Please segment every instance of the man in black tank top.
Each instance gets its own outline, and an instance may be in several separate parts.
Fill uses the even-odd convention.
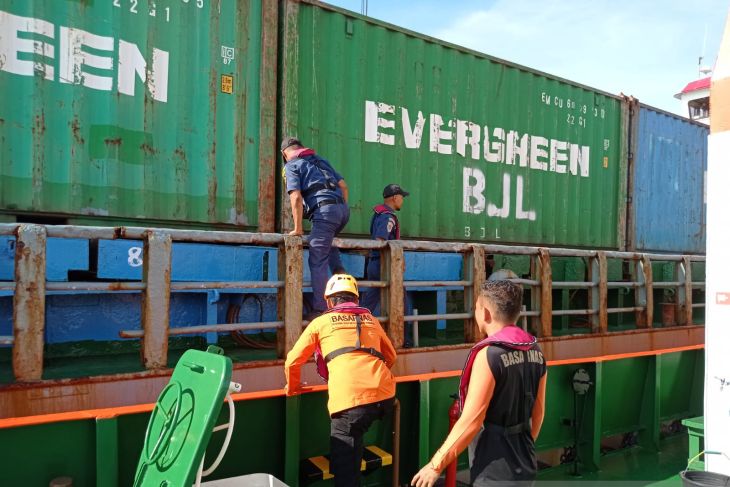
[[[418,487],[432,487],[441,473],[469,444],[483,428],[475,450],[471,473],[472,486],[479,487],[492,485],[507,486],[532,486],[537,472],[537,462],[534,444],[543,422],[547,371],[545,359],[535,337],[515,326],[521,309],[522,299],[522,287],[509,281],[486,281],[483,286],[475,307],[475,317],[480,330],[488,336],[472,348],[463,371],[460,384],[461,415],[444,443],[426,466],[414,476],[411,485]]]

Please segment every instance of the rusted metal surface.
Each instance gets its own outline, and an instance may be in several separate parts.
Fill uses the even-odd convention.
[[[625,313],[643,311],[644,307],[623,307],[619,308],[609,308],[605,311],[609,314],[618,313]]]
[[[361,285],[381,288],[388,316],[381,319],[387,326],[392,340],[398,348],[403,344],[403,322],[443,319],[471,320],[466,325],[465,334],[467,341],[477,340],[478,334],[473,325],[474,298],[486,274],[485,254],[489,250],[531,256],[531,279],[514,280],[531,287],[532,309],[522,313],[526,317],[534,317],[532,329],[541,338],[552,336],[552,317],[567,315],[592,315],[593,332],[606,332],[608,313],[637,311],[639,327],[650,327],[652,319],[652,288],[661,286],[678,288],[680,318],[691,317],[692,308],[704,306],[690,302],[692,288],[704,288],[704,283],[694,283],[684,271],[692,262],[705,261],[703,256],[656,255],[658,261],[674,262],[678,268],[676,281],[653,283],[651,272],[651,255],[631,252],[580,251],[572,250],[457,243],[413,241],[384,242],[360,239],[337,239],[336,243],[343,248],[356,249],[384,248],[382,263],[385,281],[361,281]],[[90,282],[46,283],[45,288],[48,292],[83,291],[144,291],[143,330],[125,330],[122,337],[144,337],[144,362],[147,367],[165,367],[167,335],[172,335],[241,329],[279,328],[277,351],[282,358],[300,335],[302,323],[301,288],[307,284],[302,281],[302,238],[274,234],[250,234],[234,232],[211,232],[180,230],[156,230],[134,227],[96,227],[48,226],[48,233],[61,237],[112,238],[143,238],[149,246],[158,241],[157,250],[164,264],[160,266],[157,257],[150,267],[152,274],[145,274],[145,282],[118,282],[112,283]],[[278,281],[198,282],[169,283],[171,242],[176,239],[183,241],[261,244],[275,242],[284,243],[279,254],[280,277]],[[171,290],[200,290],[217,288],[236,289],[279,289],[279,322],[216,325],[209,324],[168,330],[169,294]],[[463,252],[465,260],[463,281],[403,281],[405,247],[425,251],[447,248],[454,252]],[[457,286],[465,288],[466,311],[459,313],[404,316],[403,301],[404,288],[420,286]],[[567,281],[552,283],[551,259],[556,254],[589,256],[591,281]],[[552,292],[553,288],[584,288],[590,290],[591,302],[589,309],[552,310]],[[607,260],[608,255],[618,255],[634,263],[636,282],[607,282]],[[607,289],[634,288],[637,306],[607,309]],[[0,230],[20,230],[22,225],[0,225]],[[0,284],[0,289],[16,289],[17,282]]]
[[[643,288],[636,288],[639,295],[636,300],[637,304],[645,306],[645,310],[637,314],[637,328],[649,328],[653,327],[653,310],[654,306],[653,299],[653,275],[650,257],[644,255],[637,264],[637,269],[642,277],[640,281],[643,282]]]
[[[285,285],[284,281],[235,281],[225,282],[219,281],[181,282],[171,283],[171,290],[194,290],[217,289],[258,289],[281,288]]]
[[[482,285],[486,279],[486,255],[484,247],[479,245],[472,245],[471,252],[466,255],[464,269],[465,276],[471,278],[471,286],[465,289],[465,302],[466,310],[472,312],[475,308],[476,302],[481,292]],[[465,342],[472,343],[478,341],[481,336],[475,317],[473,315],[469,320],[465,322]]]
[[[626,187],[627,195],[634,195],[635,191],[636,157],[638,146],[638,122],[639,104],[638,100],[631,96],[626,96],[624,105],[628,116],[625,133],[627,133],[626,147],[627,161],[625,172]],[[624,239],[622,245],[624,250],[633,248],[631,243],[635,241],[636,234],[633,202],[633,198],[625,198],[626,200],[624,219],[625,230],[623,235]]]
[[[274,329],[282,328],[284,325],[284,321],[275,321],[271,322],[241,323],[234,323],[215,325],[206,325],[169,328],[169,336],[176,335],[181,335],[214,332],[225,332],[249,330]],[[120,338],[142,338],[145,333],[141,330],[124,330],[119,332]]]
[[[564,289],[587,288],[591,288],[597,286],[597,281],[557,281],[552,283],[553,289]]]
[[[594,312],[590,319],[591,330],[593,334],[597,332],[601,329],[600,320],[600,307],[601,299],[599,287],[600,279],[600,264],[597,257],[588,260],[588,273],[592,281],[589,283],[589,296],[590,304]],[[553,283],[554,288],[556,283]]]
[[[287,235],[284,240],[284,245],[279,252],[279,279],[285,281],[286,285],[278,292],[278,299],[279,319],[284,321],[284,328],[279,328],[277,335],[277,349],[279,357],[284,358],[293,347],[301,333],[303,308],[302,301],[303,260],[302,241],[301,237]]]
[[[281,136],[295,136],[304,138],[304,134],[299,133],[298,115],[299,109],[298,91],[299,79],[299,31],[298,27],[299,3],[291,1],[283,2],[283,11],[280,17],[283,24],[280,26],[282,34],[282,45],[289,47],[280,51],[281,61],[281,73],[282,99],[280,103],[280,124]],[[280,205],[281,209],[280,230],[284,233],[293,229],[291,206],[286,191],[280,191]],[[303,140],[304,144],[311,144],[311,141]]]
[[[538,336],[543,337],[548,337],[552,335],[552,273],[550,252],[546,249],[539,249],[538,262],[540,286],[540,328],[538,331]]]
[[[333,245],[341,249],[348,250],[375,250],[387,248],[387,242],[382,240],[360,239],[351,239],[335,238],[333,241]]]
[[[374,281],[362,280],[358,280],[358,286],[361,287],[383,288],[387,288],[388,284],[386,281]]]
[[[684,275],[684,298],[683,309],[681,315],[683,319],[683,324],[689,325],[693,323],[693,315],[692,308],[693,310],[692,281],[692,270],[691,263],[688,257],[685,256],[681,267],[682,267]]]
[[[415,287],[462,287],[471,285],[471,281],[466,281],[463,280],[459,281],[404,281],[404,288]]]
[[[146,284],[142,282],[113,282],[109,283],[101,282],[46,282],[46,291],[140,291],[146,289]]]
[[[263,0],[261,4],[261,58],[260,80],[259,139],[258,208],[258,232],[275,232],[276,207],[274,203],[276,195],[276,182],[278,177],[277,164],[278,145],[276,138],[278,51],[278,2]],[[243,192],[245,173],[243,171],[237,175],[236,213],[243,214],[245,208],[244,191]],[[239,134],[236,138],[236,146],[242,146],[248,142],[243,134]],[[245,95],[241,94],[242,101],[245,107]]]
[[[273,233],[258,233],[223,231],[185,230],[161,228],[156,230],[165,231],[174,241],[183,242],[198,242],[231,244],[276,245],[283,242],[284,235]],[[126,226],[120,227],[84,227],[64,225],[47,226],[49,237],[56,237],[102,239],[132,239],[139,240],[143,239],[151,228]],[[6,224],[0,224],[0,227],[9,226]]]
[[[631,103],[632,97],[623,96],[623,102],[621,105],[621,113],[620,117],[621,133],[625,135],[620,138],[619,145],[620,144],[619,152],[625,155],[625,163],[619,165],[618,172],[619,181],[626,182],[630,179],[628,176],[630,168],[634,162],[628,160],[634,156],[635,152],[632,146],[632,139],[635,140],[635,133],[631,132],[632,122],[632,108]],[[628,184],[618,184],[617,199],[618,204],[617,213],[617,242],[619,250],[626,250],[627,236],[627,221],[631,202],[633,193]]]
[[[172,241],[170,235],[162,232],[150,231],[145,239],[144,244],[143,280],[146,284],[146,288],[143,294],[142,311],[142,326],[144,333],[142,341],[142,351],[143,365],[149,369],[163,368],[167,366],[169,315],[170,305],[170,285]]]
[[[471,244],[455,242],[437,242],[429,241],[407,240],[402,240],[402,245],[403,249],[409,251],[422,251],[445,252],[456,252],[461,253],[471,251]]]
[[[16,381],[36,381],[42,379],[43,365],[45,315],[46,243],[47,237],[45,228],[40,225],[24,225],[17,226],[15,254],[15,290],[13,298],[13,330],[14,344],[12,354],[13,370]]]
[[[552,312],[552,316],[558,316],[589,315],[593,315],[598,312],[598,308],[590,308],[586,309],[576,309],[554,310]]]
[[[24,416],[148,403],[153,403],[168,381],[172,371],[167,369],[129,374],[49,381],[31,384],[13,384],[0,387],[0,418]],[[688,326],[659,329],[614,332],[602,335],[582,335],[539,339],[547,360],[558,360],[663,349],[692,345],[701,345],[704,341],[704,326]],[[394,371],[397,377],[425,373],[461,370],[471,344],[400,350]],[[231,380],[244,384],[244,393],[279,389],[284,387],[283,360],[235,364]],[[309,362],[302,369],[302,380],[312,385],[322,383],[315,371],[313,363]]]
[[[684,285],[684,281],[680,281],[664,281],[654,282],[653,285],[654,288],[657,289],[678,288],[677,287]]]
[[[598,309],[598,314],[597,331],[601,333],[606,333],[608,330],[608,315],[607,311],[608,305],[608,289],[606,284],[608,272],[607,261],[604,252],[598,252],[597,262],[598,272],[598,301],[597,305]]]
[[[398,240],[394,241],[388,241],[388,261],[389,265],[387,274],[389,283],[388,296],[388,322],[387,333],[393,345],[397,349],[402,348],[404,340],[404,299],[403,276],[405,272],[405,260],[402,242]]]
[[[276,245],[283,243],[284,235],[277,233],[259,233],[166,229],[162,229],[175,241],[186,242],[199,242],[229,244]],[[143,239],[149,228],[145,227],[84,227],[65,225],[46,225],[48,237],[102,239]],[[401,240],[404,250],[419,251],[470,252],[469,244],[457,242],[436,242],[412,240]],[[349,239],[335,238],[332,244],[341,249],[359,250],[384,249],[388,242],[366,239]],[[685,256],[665,254],[645,254],[634,252],[605,251],[606,258],[640,260],[645,256],[653,260],[673,262],[682,262]],[[482,244],[486,253],[494,253],[508,255],[538,255],[540,247]],[[583,257],[590,258],[597,256],[597,251],[561,248],[550,248],[550,254],[555,257]],[[19,224],[0,223],[0,235],[13,235]],[[692,262],[705,262],[705,257],[700,255],[686,256]]]

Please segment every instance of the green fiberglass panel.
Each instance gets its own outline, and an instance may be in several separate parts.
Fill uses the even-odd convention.
[[[330,7],[306,3],[289,3],[284,15],[282,132],[293,133],[334,164],[350,186],[351,217],[346,233],[367,234],[373,206],[380,202],[384,184],[397,182],[410,192],[400,215],[404,237],[497,242],[513,242],[614,248],[619,245],[625,190],[622,129],[625,110],[620,99],[606,94]]]
[[[188,0],[172,2],[149,0],[6,0],[0,3],[0,91],[5,96],[0,108],[0,211],[16,213],[29,212],[165,221],[231,224],[256,227],[261,123],[261,54],[267,7],[257,0]]]

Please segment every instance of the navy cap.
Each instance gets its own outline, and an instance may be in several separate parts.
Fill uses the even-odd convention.
[[[409,192],[405,191],[400,185],[396,184],[388,184],[383,191],[383,197],[386,198],[394,196],[399,194],[405,197],[409,195]]]
[[[294,146],[302,146],[302,144],[298,138],[289,136],[291,137],[285,137],[283,140],[281,144],[281,149],[279,150],[283,151],[289,147]]]

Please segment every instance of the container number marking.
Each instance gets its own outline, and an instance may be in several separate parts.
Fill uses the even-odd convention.
[[[130,13],[137,14],[139,13],[139,0],[112,0],[112,4],[114,7],[121,8],[123,7],[122,2],[128,2],[129,9],[128,10]],[[148,12],[150,17],[157,17],[156,0],[149,0],[149,8]],[[170,23],[171,11],[170,7],[165,7],[164,11],[165,13],[165,21]],[[195,0],[195,5],[200,9],[204,8],[205,4],[205,0]],[[184,4],[190,3],[190,0],[182,0]]]
[[[139,267],[143,265],[143,261],[142,254],[143,249],[140,247],[131,247],[128,251],[128,264],[132,267]]]

